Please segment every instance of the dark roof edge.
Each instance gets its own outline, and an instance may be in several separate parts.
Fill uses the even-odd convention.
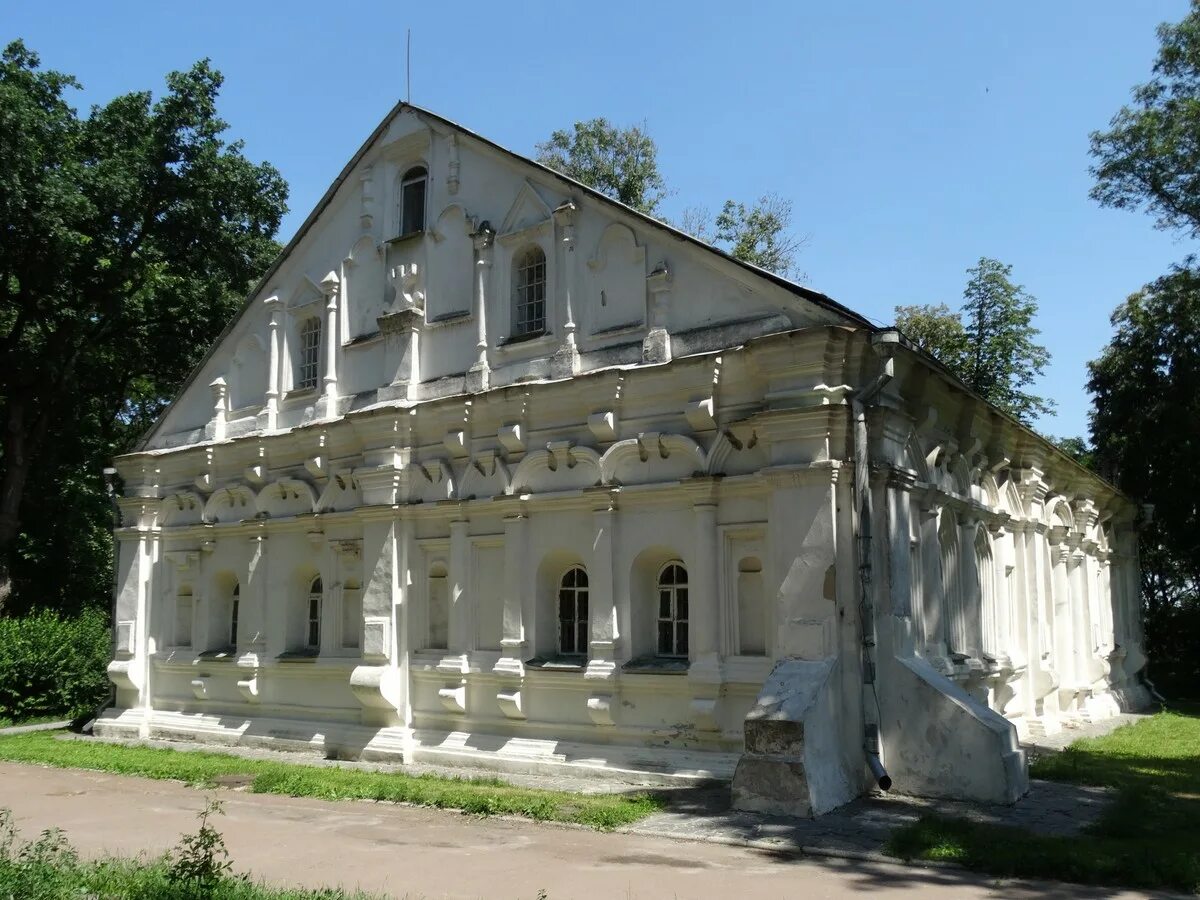
[[[330,203],[347,178],[397,115],[407,108],[422,116],[428,117],[525,165],[530,166],[604,203],[617,207],[625,213],[678,239],[707,251],[753,274],[873,331],[879,328],[859,314],[821,293],[802,286],[752,264],[745,262],[670,225],[624,204],[586,185],[504,147],[438,114],[401,100],[393,106],[344,167],[266,271],[251,288],[242,305],[210,345],[204,357],[196,364],[172,399],[129,452],[141,451],[161,423],[188,389],[259,293],[276,273],[284,261],[307,234]]]

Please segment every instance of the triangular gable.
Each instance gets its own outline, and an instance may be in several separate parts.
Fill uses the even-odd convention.
[[[781,288],[857,326],[875,328],[868,320],[825,295],[733,257],[728,253],[674,227],[628,206],[584,184],[497,144],[437,114],[401,101],[391,109],[348,162],[272,264],[250,291],[242,307],[212,343],[205,356],[194,369],[155,423],[143,436],[136,449],[143,449],[181,397],[187,392],[219,347],[241,319],[255,298],[261,294],[287,258],[298,248],[368,152],[385,134],[395,119],[407,110],[427,122],[433,122],[455,134],[469,139],[542,176],[554,179],[573,192],[579,192],[639,223],[667,233],[676,239],[703,251],[720,264],[734,267]],[[552,212],[534,188],[527,181],[506,217],[499,234],[517,235],[539,225],[534,219],[540,214],[544,221],[552,217]]]
[[[552,211],[529,181],[526,178],[497,233],[499,238],[514,237],[543,225],[551,219]]]

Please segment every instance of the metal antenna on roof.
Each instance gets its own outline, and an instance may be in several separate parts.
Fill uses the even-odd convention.
[[[411,28],[407,29],[406,52],[406,103],[411,103]]]

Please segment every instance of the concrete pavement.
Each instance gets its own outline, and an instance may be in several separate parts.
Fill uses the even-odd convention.
[[[1145,893],[1051,884],[1000,882],[950,868],[926,869],[881,862],[797,857],[766,850],[626,833],[612,834],[520,821],[475,818],[452,812],[376,803],[318,801],[219,790],[227,814],[217,820],[237,870],[280,885],[342,885],[411,898],[536,898],[542,890],[548,900],[694,898],[850,898],[869,890],[879,897],[1002,898],[1146,897]],[[44,828],[58,826],[85,855],[156,853],[172,848],[182,832],[193,831],[206,794],[175,783],[79,771],[0,763],[0,807],[11,808],[24,837],[33,838]]]

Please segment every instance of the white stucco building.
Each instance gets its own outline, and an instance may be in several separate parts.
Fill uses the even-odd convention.
[[[400,104],[364,142],[139,449],[115,461],[122,479],[115,706],[96,725],[102,733],[315,749],[333,756],[465,763],[505,770],[557,767],[731,777],[741,805],[821,813],[862,792],[877,754],[899,791],[1010,801],[1026,789],[1018,736],[1109,715],[1143,698],[1134,510],[1125,496],[971,393],[924,356],[827,297],[743,264],[426,111]]]

